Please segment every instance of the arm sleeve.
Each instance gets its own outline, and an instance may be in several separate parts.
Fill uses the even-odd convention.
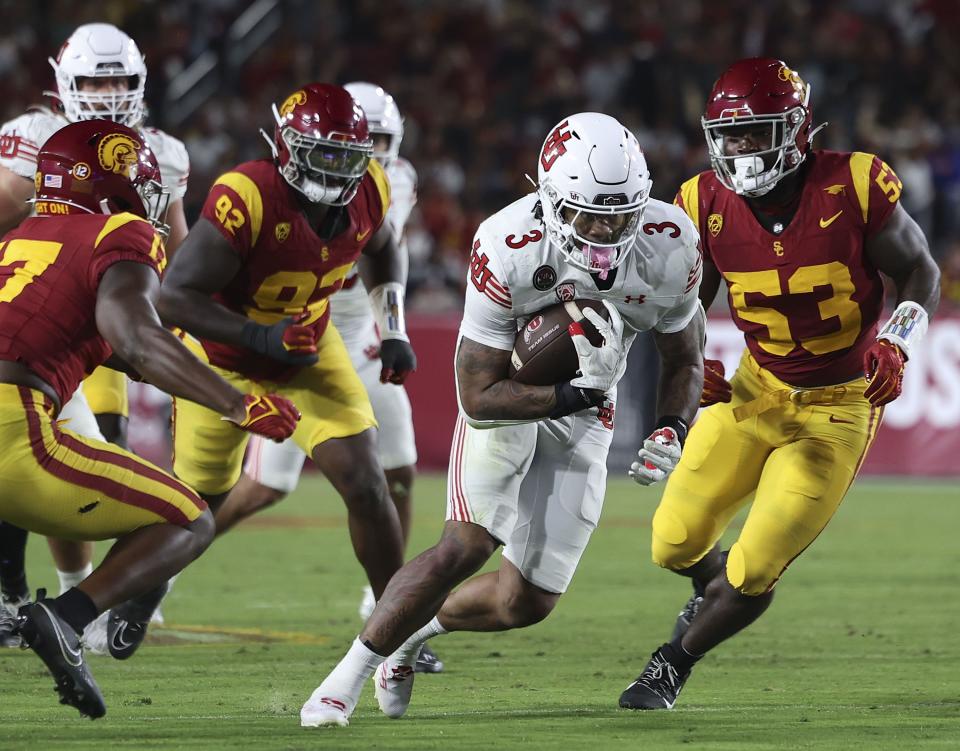
[[[459,334],[480,344],[502,350],[513,350],[517,329],[509,289],[503,280],[504,276],[499,259],[496,254],[489,252],[492,245],[480,229],[475,237],[471,253],[467,279],[464,313]]]

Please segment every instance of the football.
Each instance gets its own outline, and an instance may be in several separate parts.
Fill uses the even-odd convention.
[[[589,308],[596,310],[604,320],[609,320],[609,313],[601,301],[582,299],[555,304],[536,313],[517,333],[509,367],[509,377],[521,383],[532,385],[551,385],[570,380],[577,375],[579,362],[567,325],[575,321],[580,323],[589,341],[595,346],[600,346],[603,340],[600,334],[584,315],[583,310]]]

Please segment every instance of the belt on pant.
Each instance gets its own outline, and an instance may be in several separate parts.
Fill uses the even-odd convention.
[[[759,397],[734,408],[733,414],[736,421],[740,422],[789,402],[797,406],[816,404],[832,404],[840,401],[846,396],[847,388],[842,385],[833,385],[819,388],[807,389],[781,389],[766,393]]]

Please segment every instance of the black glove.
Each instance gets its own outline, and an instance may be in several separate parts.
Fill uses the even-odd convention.
[[[381,383],[391,383],[399,385],[403,383],[407,376],[416,369],[416,356],[409,342],[401,339],[387,339],[382,341],[380,349],[380,355],[382,366],[380,377]]]
[[[314,328],[299,323],[309,315],[305,313],[295,318],[289,317],[271,325],[259,324],[253,321],[247,321],[244,325],[242,331],[243,346],[272,359],[285,364],[297,366],[309,366],[318,362],[317,345],[317,333]]]

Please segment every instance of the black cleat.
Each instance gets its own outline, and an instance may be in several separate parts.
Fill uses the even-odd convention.
[[[691,671],[689,670],[682,674],[666,659],[662,649],[668,645],[664,645],[652,654],[652,656],[641,675],[623,691],[619,700],[619,707],[631,709],[672,709]]]
[[[9,597],[3,594],[0,598],[0,647],[22,647],[22,641],[18,633],[18,612],[20,607],[29,603],[29,596],[17,597]]]
[[[680,612],[675,622],[670,641],[676,643],[687,631],[703,603],[703,596],[694,593],[686,603]]]
[[[415,673],[441,673],[444,669],[444,664],[430,647],[429,644],[424,644],[415,665]]]
[[[84,715],[94,719],[105,716],[106,708],[102,694],[84,660],[79,636],[70,625],[59,616],[54,607],[54,601],[45,597],[46,591],[42,589],[37,592],[37,600],[20,608],[18,619],[18,631],[25,647],[33,650],[43,661],[55,680],[55,689],[60,696],[60,703],[75,707]]]
[[[168,590],[168,583],[164,582],[161,586],[147,592],[123,603],[110,611],[107,623],[107,644],[110,655],[116,659],[123,660],[130,658],[137,650],[145,638],[150,618]]]

